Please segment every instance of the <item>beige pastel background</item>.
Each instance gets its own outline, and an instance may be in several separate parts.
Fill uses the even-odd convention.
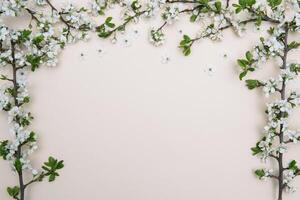
[[[256,31],[249,31],[249,37],[237,38],[230,30],[224,33],[225,41],[215,43],[205,40],[196,45],[190,57],[183,57],[176,46],[181,37],[180,30],[191,33],[197,29],[182,21],[167,30],[168,38],[165,47],[155,48],[147,42],[147,32],[152,22],[143,22],[131,27],[127,35],[123,36],[115,46],[108,41],[102,41],[93,36],[90,41],[68,46],[61,55],[59,65],[54,68],[42,68],[30,76],[30,91],[33,100],[30,107],[35,117],[33,128],[39,135],[39,151],[33,155],[34,164],[38,166],[50,155],[64,159],[66,166],[55,183],[42,183],[32,186],[27,193],[27,200],[80,200],[84,199],[113,200],[272,200],[276,198],[275,184],[269,180],[262,182],[253,177],[254,168],[264,166],[259,160],[251,155],[250,149],[261,136],[259,132],[263,129],[265,117],[263,110],[267,101],[259,91],[248,91],[238,79],[235,60],[258,41],[259,35]],[[7,162],[0,161],[0,200],[9,200],[5,192],[5,186],[17,184],[16,176],[11,173]],[[7,117],[2,113],[0,117],[0,137],[5,138],[7,134]],[[292,145],[289,154],[291,158],[300,160],[299,147]],[[297,127],[300,111],[295,111],[292,122],[293,127]],[[300,192],[287,195],[288,200],[300,199]],[[171,60],[164,65],[161,60],[167,55]],[[128,48],[121,40],[128,39],[132,44]],[[300,181],[296,180],[295,185],[300,189]],[[270,67],[269,74],[277,74]],[[134,36],[134,30],[138,30],[138,37]],[[98,53],[99,48],[106,53]],[[211,67],[212,73],[208,72]]]

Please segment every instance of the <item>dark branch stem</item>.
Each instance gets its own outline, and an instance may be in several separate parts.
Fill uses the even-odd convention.
[[[230,7],[229,6],[229,1],[231,0],[226,0],[226,8]]]
[[[162,30],[164,26],[168,25],[167,24],[166,20],[157,30],[158,31]]]
[[[25,189],[26,188],[30,185],[36,182],[38,182],[42,180],[43,180],[44,177],[49,175],[49,173],[46,173],[46,174],[43,172],[24,185]]]
[[[179,13],[187,13],[185,12],[189,13],[194,11],[200,8],[202,6],[199,5],[192,8],[189,8],[179,11]]]
[[[37,22],[40,23],[40,21],[35,15],[36,13],[32,10],[31,10],[28,8],[24,9],[30,14],[32,19],[33,19]]]
[[[113,33],[122,28],[123,28],[130,22],[137,17],[141,16],[142,15],[148,11],[146,10],[142,10],[144,11],[138,12],[133,16],[129,17],[120,25],[115,28],[108,33],[110,33],[109,35],[113,34]]]
[[[19,105],[17,98],[18,94],[18,90],[17,75],[17,70],[15,54],[16,49],[15,46],[16,45],[14,41],[12,40],[11,39],[12,61],[13,79],[13,98],[16,106],[18,107]],[[18,173],[19,183],[20,192],[20,196],[19,200],[24,200],[25,198],[25,189],[23,177],[23,173],[22,168],[21,170],[16,173]],[[22,146],[20,145],[19,144],[18,149],[16,154],[16,158],[19,159],[22,157]]]
[[[46,3],[49,5],[52,10],[57,12],[58,13],[61,20],[67,27],[68,31],[70,32],[71,27],[73,29],[74,29],[76,28],[69,23],[69,22],[64,19],[62,15],[64,13],[59,12],[57,8],[48,0],[46,0]]]
[[[285,169],[283,166],[283,154],[281,153],[279,153],[278,166],[279,173],[278,177],[279,182],[278,191],[278,200],[282,200],[283,192],[283,190],[285,186],[283,182],[283,172]],[[287,64],[288,44],[288,38],[289,26],[286,22],[285,28],[284,43],[284,51],[282,68],[286,70]],[[286,80],[283,80],[282,85],[281,92],[281,100],[283,100],[285,99],[286,91]],[[279,142],[280,144],[284,143],[283,126],[281,123],[280,127],[280,131],[278,136],[279,138]],[[283,116],[283,113],[281,113],[281,116]]]
[[[195,41],[205,38],[207,38],[215,33],[209,33],[202,36],[198,37],[197,37],[191,40],[190,47],[192,46]],[[262,16],[262,21],[264,21],[272,23],[278,24],[279,22],[270,18],[266,16],[264,16],[263,18]],[[257,20],[257,18],[251,18],[240,22],[240,24],[244,24],[245,25],[252,22],[256,22]],[[226,30],[227,29],[233,27],[233,25],[234,24],[230,23],[229,24],[218,29],[220,31]]]

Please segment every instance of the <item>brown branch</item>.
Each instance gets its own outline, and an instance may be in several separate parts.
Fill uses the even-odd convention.
[[[12,62],[13,80],[13,98],[16,106],[18,107],[19,105],[17,98],[18,92],[17,73],[17,70],[15,54],[16,49],[15,46],[16,45],[14,41],[12,39],[11,42],[11,49],[12,53],[11,54],[12,58]],[[20,195],[20,199],[18,200],[24,200],[25,196],[25,190],[23,177],[23,173],[22,169],[19,171],[17,171],[18,176],[19,180]],[[22,147],[19,145],[17,150],[16,157],[18,159],[20,159],[22,155]]]
[[[283,164],[283,154],[281,153],[279,153],[279,157],[278,164],[279,172],[278,179],[279,177],[278,194],[278,200],[282,200],[284,186],[283,179],[283,173],[284,169]],[[285,27],[284,44],[284,51],[282,68],[286,70],[287,64],[288,44],[288,40],[289,26],[287,22],[285,25]],[[279,144],[284,143],[284,135],[283,130],[283,126],[281,123],[280,127],[279,136],[278,134],[279,140]],[[281,92],[281,100],[283,100],[285,99],[286,91],[285,93],[286,87],[286,80],[283,80],[282,85]],[[283,116],[283,113],[281,113],[281,116]]]

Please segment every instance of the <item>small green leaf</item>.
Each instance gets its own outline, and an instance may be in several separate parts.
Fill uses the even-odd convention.
[[[260,179],[262,179],[265,175],[265,173],[263,169],[259,169],[255,171],[255,175]]]
[[[258,15],[255,23],[256,26],[260,26],[262,23],[262,16],[259,15],[259,17]]]
[[[18,196],[20,191],[19,187],[15,186],[16,187],[7,187],[7,192],[9,195],[10,196],[16,199],[17,195]]]
[[[248,89],[252,90],[253,89],[261,86],[262,84],[257,80],[251,79],[249,79],[245,81],[246,83],[246,87],[247,85]]]
[[[240,65],[242,69],[246,69],[247,67],[248,64],[249,66],[249,62],[247,60],[243,59],[238,59],[238,61],[237,61],[239,65],[239,67]]]
[[[43,170],[45,170],[45,172],[43,172],[44,176],[48,176],[48,181],[50,182],[54,181],[59,174],[56,172],[64,167],[64,165],[63,160],[58,161],[58,160],[50,156],[48,159],[48,161],[44,163],[44,165],[42,167]]]
[[[190,22],[195,22],[198,16],[194,14],[190,16]]]
[[[247,71],[244,71],[240,73],[239,78],[241,80],[247,75]]]
[[[293,160],[289,163],[288,168],[289,169],[295,171],[298,169],[297,164],[298,163],[294,160]]]
[[[64,166],[64,161],[62,160],[58,162],[56,167],[57,171],[58,169],[62,169]]]
[[[21,159],[16,159],[14,163],[14,166],[17,172],[20,173],[22,170],[22,164],[20,160]]]
[[[243,7],[246,7],[247,4],[247,0],[239,0],[239,4]]]
[[[292,42],[289,44],[288,43],[288,48],[289,50],[298,48],[300,45],[300,43],[294,41]]]
[[[190,55],[191,51],[191,48],[187,47],[189,48],[185,48],[183,51],[184,55],[186,56]]]
[[[282,3],[282,0],[267,0],[269,4],[269,7],[270,5],[273,9],[274,8],[278,6]]]
[[[235,11],[237,14],[241,12],[243,10],[242,6],[241,6],[238,4],[233,4],[233,7],[235,7]]]
[[[247,50],[246,55],[247,60],[251,62],[253,60],[253,56],[251,52],[249,50],[248,52]]]
[[[294,168],[292,167],[296,166],[296,162],[297,161],[293,160],[289,163],[289,168]]]
[[[252,155],[256,155],[262,152],[262,150],[258,147],[257,146],[252,148],[251,147]]]
[[[8,156],[9,151],[6,146],[7,146],[8,142],[8,140],[4,140],[6,141],[1,141],[0,144],[0,157],[3,157],[3,159],[6,159],[7,154]]]
[[[250,7],[255,4],[256,1],[254,0],[239,0],[239,3],[241,7],[246,8],[248,5]]]
[[[216,9],[218,13],[221,12],[222,7],[222,3],[220,1],[216,1],[215,4]]]
[[[19,43],[23,43],[27,41],[27,39],[28,41],[30,37],[29,36],[31,35],[32,31],[30,30],[23,30],[21,31],[20,32],[20,36],[19,34],[18,41]]]
[[[31,54],[26,56],[26,61],[30,63],[31,65],[31,70],[34,71],[35,71],[36,68],[38,68],[41,62],[42,57],[40,56],[35,55]]]
[[[115,26],[115,24],[113,23],[106,23],[106,25],[110,28],[114,28]]]
[[[188,42],[187,43],[191,41],[191,39],[188,35],[184,35],[183,37],[184,41]]]
[[[105,21],[105,23],[110,23],[111,22],[113,18],[111,17],[107,17]]]
[[[40,36],[37,36],[32,39],[32,43],[37,46],[39,46],[42,41],[44,40],[44,36],[42,35],[38,35]]]

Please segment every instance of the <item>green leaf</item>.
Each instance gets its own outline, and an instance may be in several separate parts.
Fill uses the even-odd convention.
[[[56,167],[57,171],[58,169],[62,169],[64,166],[64,161],[62,160],[58,162]]]
[[[252,148],[251,147],[252,155],[256,155],[262,152],[262,150],[258,147],[257,146]]]
[[[255,23],[256,26],[260,26],[262,23],[262,16],[259,15],[259,17],[258,15]]]
[[[249,79],[245,81],[246,83],[246,87],[247,85],[248,89],[252,90],[253,89],[261,86],[262,84],[257,80],[253,79]]]
[[[41,56],[38,56],[36,55],[31,54],[26,56],[26,61],[30,63],[31,65],[31,70],[34,71],[35,71],[36,68],[38,68],[41,62]]]
[[[267,0],[269,4],[272,8],[274,8],[281,4],[282,2],[282,0]]]
[[[50,156],[48,159],[48,161],[44,163],[44,165],[42,167],[43,170],[45,170],[44,175],[47,176],[48,176],[48,181],[50,182],[54,181],[59,174],[56,172],[64,167],[64,161],[62,160],[58,161],[58,160]]]
[[[246,8],[247,6],[251,6],[250,7],[255,4],[256,1],[254,0],[239,0],[239,4],[244,8]]]
[[[110,23],[111,22],[113,18],[111,17],[107,17],[105,21],[105,25],[106,23]]]
[[[39,46],[42,41],[44,40],[44,36],[42,35],[38,35],[40,36],[37,36],[32,39],[32,43],[37,46]]]
[[[260,179],[262,179],[265,175],[265,173],[263,169],[259,169],[255,171],[255,175]]]
[[[246,55],[247,60],[251,62],[253,60],[253,56],[251,52],[249,50],[248,52],[247,50]]]
[[[249,5],[247,6],[251,6],[255,4],[256,2],[256,0],[248,0],[247,4]]]
[[[27,41],[27,39],[28,41],[30,37],[29,36],[31,35],[32,31],[30,30],[25,30],[27,29],[20,31],[20,36],[19,34],[18,41],[19,43],[23,43]]]
[[[184,35],[183,38],[180,43],[179,48],[181,48],[184,55],[186,56],[190,55],[191,52],[191,48],[192,40],[188,35]]]
[[[294,41],[292,42],[289,44],[288,43],[288,48],[289,50],[298,48],[300,45],[300,43]]]
[[[22,170],[22,164],[20,160],[21,159],[16,159],[14,163],[14,166],[17,172],[20,173]]]
[[[239,4],[243,7],[246,7],[247,4],[247,0],[239,0]]]
[[[6,159],[7,154],[8,156],[9,151],[6,146],[7,146],[8,142],[8,140],[4,140],[6,141],[1,141],[0,144],[0,157],[3,157],[3,159]]]
[[[244,71],[240,73],[239,78],[241,80],[247,75],[247,71]]]
[[[55,180],[56,176],[53,174],[50,175],[48,180],[50,181],[48,182],[53,182]]]
[[[198,0],[199,4],[205,5],[208,4],[209,0]]]
[[[105,15],[105,13],[103,9],[100,9],[98,12],[99,15]]]
[[[220,1],[216,1],[215,4],[216,9],[218,13],[221,12],[222,7],[222,3]]]
[[[191,39],[188,35],[184,35],[183,37],[184,41],[188,42],[187,43],[191,41]]]
[[[190,22],[195,22],[198,16],[194,14],[190,16]]]
[[[243,59],[238,59],[238,61],[237,61],[239,66],[243,69],[246,69],[249,64],[249,62],[247,60]]]
[[[96,27],[96,32],[97,32],[99,37],[104,38],[105,38],[109,37],[112,33],[111,31],[107,31],[105,25],[103,24],[101,25]]]
[[[16,199],[17,195],[18,196],[20,191],[19,187],[15,186],[16,187],[7,187],[7,192],[9,195],[10,196]]]
[[[243,8],[241,8],[243,7],[238,4],[233,4],[233,7],[237,8],[235,10],[235,11],[237,14],[241,12]]]
[[[141,8],[141,6],[138,1],[139,0],[134,0],[131,4],[131,8],[136,11],[137,10]]]
[[[110,28],[114,28],[115,26],[115,24],[113,23],[106,23],[106,25]]]
[[[32,142],[36,142],[36,136],[35,132],[31,131],[33,132],[30,132],[30,134],[28,138],[25,142],[25,143]]]
[[[187,49],[186,47],[183,51],[184,55],[186,56],[190,55],[191,51],[191,48],[189,46]]]
[[[297,171],[298,170],[297,163],[295,160],[293,160],[289,163],[288,168],[289,169],[295,171]]]

